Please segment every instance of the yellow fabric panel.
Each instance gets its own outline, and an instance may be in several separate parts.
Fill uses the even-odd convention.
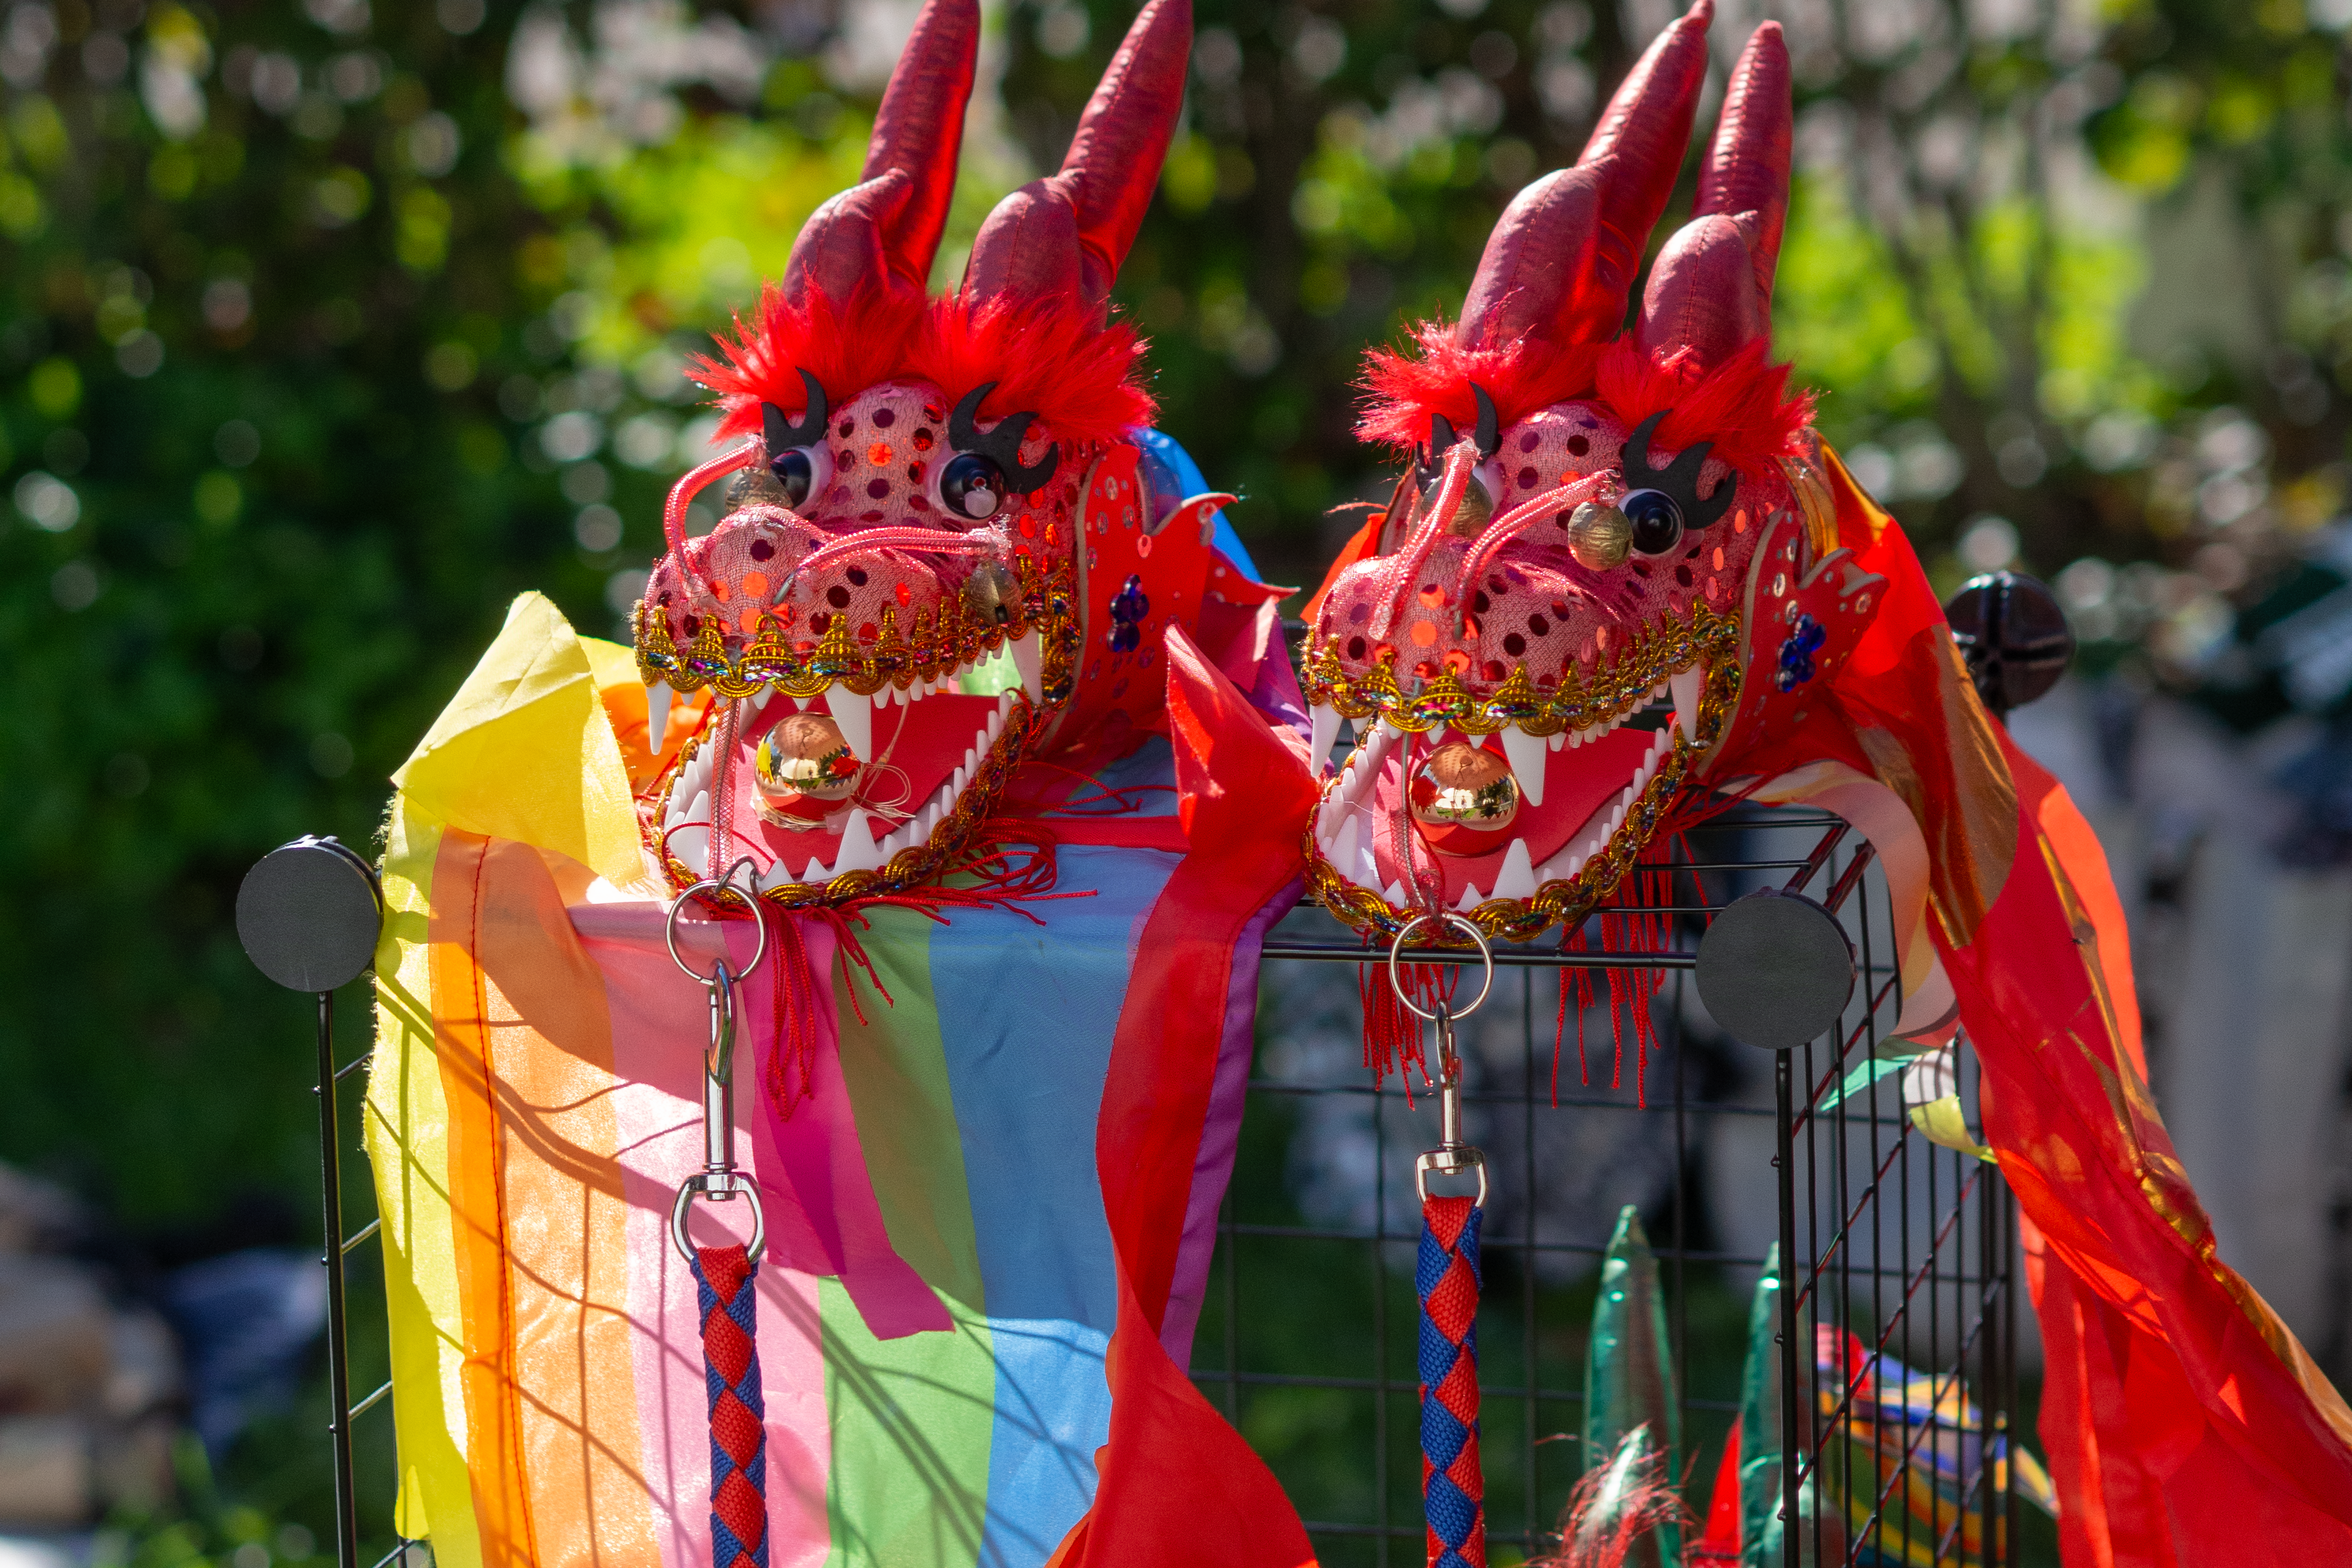
[[[599,679],[589,651],[549,599],[528,592],[515,601],[499,636],[394,780],[411,813],[479,835],[533,845],[585,864],[617,885],[629,885],[645,873],[625,765],[599,695]]]
[[[389,821],[382,879],[388,913],[377,962],[377,1038],[363,1114],[363,1137],[376,1176],[387,1299],[399,1476],[396,1526],[405,1537],[432,1539],[437,1562],[450,1568],[480,1568],[482,1559],[466,1460],[460,1315],[447,1186],[447,1111],[434,1041],[426,929],[433,868],[443,837],[438,824],[418,823],[396,798]]]

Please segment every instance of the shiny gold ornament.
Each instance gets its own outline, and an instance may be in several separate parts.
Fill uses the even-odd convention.
[[[1463,495],[1447,527],[1447,532],[1454,537],[1475,538],[1486,529],[1493,515],[1492,499],[1475,472],[1465,485]],[[1416,510],[1416,522],[1434,505],[1443,485],[1443,476],[1441,471],[1421,492]]]
[[[1409,807],[1413,818],[1426,826],[1495,832],[1509,826],[1519,808],[1520,789],[1505,759],[1484,748],[1453,741],[1433,750],[1419,769],[1408,786]]]
[[[998,562],[982,560],[963,584],[962,597],[967,609],[985,625],[1005,625],[1014,620],[1024,604],[1020,584],[1011,571]]]
[[[812,829],[855,792],[862,768],[835,721],[827,716],[803,713],[785,716],[761,738],[752,759],[758,797],[754,805],[761,818],[774,826],[798,829]]]
[[[1633,527],[1624,513],[1612,505],[1585,501],[1574,510],[1568,524],[1569,548],[1577,562],[1591,571],[1611,570],[1623,563],[1632,551]]]

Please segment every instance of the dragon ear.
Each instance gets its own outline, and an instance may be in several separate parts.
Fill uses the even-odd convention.
[[[975,303],[996,298],[1032,299],[1070,294],[1091,307],[1102,306],[1141,222],[1157,183],[1182,100],[1192,41],[1191,0],[1150,0],[1136,18],[1087,106],[1059,172],[1007,195],[992,213],[976,237],[963,284],[963,295]]]
[[[1713,16],[1713,0],[1699,0],[1658,36],[1612,97],[1575,165],[1532,183],[1514,199],[1490,236],[1456,328],[1456,341],[1470,348],[1498,348],[1532,333],[1559,343],[1608,342],[1619,333],[1648,238],[1676,184],[1707,63],[1706,35]]]
[[[926,0],[880,104],[859,184],[829,199],[805,223],[787,263],[783,282],[786,299],[801,304],[812,285],[835,301],[846,300],[860,285],[883,277],[894,285],[924,292],[951,201],[966,105],[973,84],[981,18],[976,0]]]
[[[1779,23],[1760,24],[1734,68],[1700,185],[1694,219],[1670,237],[1652,268],[1636,329],[1636,344],[1655,362],[1687,350],[1700,369],[1713,368],[1750,342],[1769,337],[1770,299],[1788,201],[1793,115],[1789,59]]]

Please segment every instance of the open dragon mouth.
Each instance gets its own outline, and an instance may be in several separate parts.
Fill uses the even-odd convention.
[[[893,622],[876,645],[857,646],[840,619],[814,649],[799,654],[782,642],[754,642],[733,659],[709,639],[682,654],[655,646],[654,664],[688,686],[711,684],[718,701],[653,794],[647,834],[674,881],[688,882],[750,859],[753,889],[789,906],[911,887],[945,870],[996,806],[1003,784],[1069,694],[1077,632],[1062,565],[1043,571],[1024,564],[1024,592],[1008,595],[998,610],[1007,623],[989,626],[966,595],[963,616],[918,617],[914,642],[899,640]]]
[[[1328,752],[1342,716],[1356,721],[1356,744],[1325,791],[1311,828],[1310,877],[1326,905],[1361,928],[1392,930],[1430,904],[1472,912],[1493,934],[1523,936],[1580,915],[1607,895],[1655,836],[1691,771],[1720,737],[1739,693],[1737,619],[1695,609],[1688,619],[1669,616],[1651,627],[1589,684],[1542,696],[1519,677],[1482,696],[1444,677],[1412,699],[1400,696],[1381,668],[1350,683],[1329,651],[1307,658],[1318,755]]]

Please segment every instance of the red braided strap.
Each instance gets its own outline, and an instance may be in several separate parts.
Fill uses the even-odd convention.
[[[1479,1239],[1483,1212],[1470,1196],[1430,1196],[1423,1201],[1423,1226],[1416,1261],[1415,1284],[1422,1309],[1417,1356],[1421,1385],[1423,1477],[1429,1568],[1486,1568],[1483,1473],[1478,1443],[1479,1394],[1476,1371],[1475,1319],[1480,1289]]]
[[[709,1402],[711,1452],[712,1568],[768,1568],[763,1403],[755,1337],[755,1266],[742,1245],[697,1248],[693,1268],[698,1290]]]

